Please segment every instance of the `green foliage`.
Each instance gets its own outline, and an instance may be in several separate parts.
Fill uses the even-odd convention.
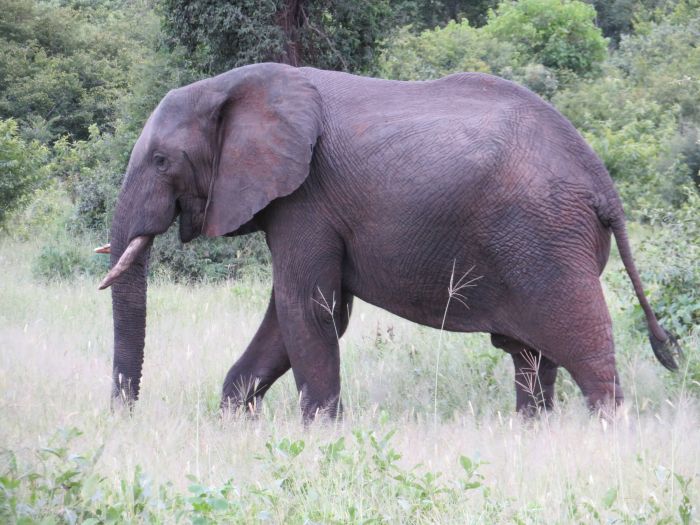
[[[500,43],[482,30],[471,27],[466,19],[458,23],[452,20],[443,28],[423,32],[417,35],[413,34],[410,26],[402,28],[392,40],[386,52],[380,57],[378,68],[383,77],[404,80],[422,80],[439,78],[451,73],[465,71],[477,71],[497,74],[505,72],[515,61],[515,49],[509,45]]]
[[[179,0],[163,0],[162,7],[164,28],[173,45],[179,44],[192,53],[200,69],[210,74],[214,74],[239,66],[262,61],[272,61],[283,54],[285,45],[283,31],[275,22],[275,17],[280,7],[280,2],[273,0],[262,1],[246,0],[237,3],[200,1],[194,2]]]
[[[685,191],[688,200],[674,211],[658,210],[651,213],[651,227],[649,231],[649,238],[654,241],[644,243],[642,253],[643,260],[642,277],[655,309],[669,329],[679,335],[688,334],[693,327],[700,326],[700,247],[700,196],[698,192],[688,187]]]
[[[574,0],[521,0],[517,2],[503,2],[489,17],[485,30],[500,41],[513,44],[521,55],[526,58],[522,62],[537,63],[557,71],[569,71],[577,75],[584,75],[593,73],[606,56],[606,41],[594,23],[596,14],[592,7],[582,2]]]
[[[395,0],[391,2],[397,24],[402,26],[410,24],[414,30],[419,31],[445,26],[451,21],[460,21],[466,18],[473,27],[480,27],[486,23],[489,9],[497,7],[498,0]]]
[[[323,69],[338,70],[359,73],[370,70],[374,63],[377,51],[381,49],[382,41],[392,28],[391,11],[387,0],[358,0],[351,2],[340,0],[315,0],[308,3],[307,11],[302,7],[304,22],[300,29],[300,58],[299,65],[307,65]]]
[[[661,105],[643,89],[634,87],[612,70],[604,78],[580,85],[575,88],[559,93],[554,100],[557,106],[583,134],[589,143],[602,159],[621,193],[629,218],[643,219],[648,208],[678,203],[683,198],[678,189],[689,181],[689,170],[677,153],[679,133],[677,108]]]
[[[152,251],[151,273],[178,282],[213,282],[241,277],[241,273],[261,271],[269,265],[269,252],[262,233],[232,238],[199,238],[183,245],[179,240],[176,228],[172,227],[167,233],[156,238]]]
[[[104,445],[87,454],[74,453],[75,443],[83,434],[77,428],[57,431],[48,446],[35,450],[31,461],[21,460],[12,449],[0,454],[0,519],[8,523],[79,523],[91,525],[125,523],[158,523],[183,522],[199,524],[272,522],[277,523],[460,523],[467,521],[465,501],[476,500],[479,519],[491,523],[544,523],[556,521],[556,510],[541,508],[541,503],[507,502],[495,482],[481,473],[488,462],[459,455],[455,476],[448,480],[440,473],[420,464],[407,467],[393,442],[396,431],[355,429],[349,436],[331,437],[312,447],[302,439],[271,437],[264,443],[265,453],[255,455],[255,482],[243,482],[231,479],[218,486],[208,485],[197,476],[187,475],[187,491],[176,491],[171,483],[157,485],[138,464],[127,479],[113,480],[100,473],[100,462]],[[640,454],[637,461],[643,465],[645,484],[654,492],[639,505],[630,505],[620,495],[623,487],[613,485],[593,499],[582,496],[578,487],[568,485],[552,493],[552,499],[561,494],[566,504],[565,521],[581,523],[612,521],[627,523],[692,523],[695,517],[693,478],[660,465],[648,465]]]
[[[13,238],[24,241],[29,241],[37,238],[41,239],[55,237],[64,234],[66,227],[74,213],[73,205],[62,184],[54,180],[35,190],[26,204],[13,212],[7,222],[11,227],[6,228],[6,232]]]
[[[28,471],[21,469],[16,456],[12,451],[4,451],[0,459],[3,468],[0,474],[0,518],[7,523],[53,523],[112,524],[140,521],[150,522],[157,516],[159,509],[153,503],[154,494],[151,494],[150,481],[138,466],[134,470],[133,480],[123,480],[115,487],[112,482],[99,473],[96,468],[105,446],[98,447],[96,451],[83,455],[70,452],[74,442],[83,433],[76,428],[60,429],[51,439],[49,446],[36,450],[37,468]],[[167,497],[167,487],[160,487],[160,497]]]
[[[75,243],[74,240],[65,235],[60,235],[50,239],[42,248],[37,258],[33,261],[32,268],[33,276],[42,281],[60,281],[67,280],[77,277],[96,277],[105,274],[109,268],[108,258],[92,253],[92,247],[86,242]]]
[[[700,36],[700,13],[697,6],[691,10],[686,3],[680,3],[672,15],[658,22],[648,24],[643,33],[623,38],[619,51],[611,60],[629,84],[645,92],[646,96],[651,97],[666,110],[677,112],[677,136],[674,145],[674,154],[687,166],[688,176],[692,177],[696,185],[700,187],[700,144],[698,140],[700,127],[700,111],[697,102],[700,98],[700,49],[696,44]]]
[[[438,78],[451,73],[463,71],[480,71],[494,74],[521,82],[545,97],[551,97],[560,85],[569,83],[578,76],[594,74],[606,55],[606,43],[593,21],[595,13],[591,7],[580,2],[555,0],[525,0],[517,3],[502,3],[496,12],[490,12],[487,24],[480,28],[471,27],[468,20],[449,23],[444,27],[414,35],[411,27],[404,27],[390,42],[379,60],[378,69],[381,75],[390,78],[409,80]]]
[[[612,63],[617,66],[628,81],[636,86],[644,86],[645,90],[667,107],[676,105],[680,107],[682,118],[700,121],[700,109],[697,102],[700,96],[700,83],[697,78],[697,73],[700,69],[700,50],[697,45],[700,34],[700,12],[696,11],[691,16],[677,18],[673,17],[649,25],[643,33],[629,36],[622,39],[619,50],[612,59]]]
[[[201,1],[163,0],[162,7],[164,26],[173,45],[180,44],[191,53],[200,70],[212,74],[251,63],[271,61],[349,71],[362,71],[372,64],[375,50],[391,26],[391,11],[387,0],[347,2],[338,0],[317,0],[310,2],[292,2],[280,0],[246,0],[234,3]]]
[[[597,14],[596,23],[601,29],[605,37],[610,38],[614,44],[618,44],[622,36],[633,33],[636,25],[643,21],[650,21],[658,17],[663,17],[663,12],[675,4],[676,0],[584,0],[595,8]]]
[[[74,6],[58,6],[30,0],[6,0],[0,13],[0,118],[12,117],[20,119],[33,135],[52,140],[65,133],[77,138],[87,138],[87,128],[94,123],[103,128],[109,128],[114,120],[116,101],[127,88],[129,66],[138,56],[132,53],[134,42],[139,40],[138,27],[131,22],[138,8],[113,9],[112,3]]]
[[[583,133],[603,160],[620,188],[629,213],[634,217],[643,218],[644,210],[653,207],[675,207],[686,198],[682,188],[690,184],[699,185],[700,145],[697,140],[700,121],[696,102],[700,94],[700,53],[693,43],[700,34],[700,13],[695,12],[648,24],[645,33],[623,38],[619,50],[610,58],[603,78],[574,85],[554,98],[555,103]]]
[[[188,522],[206,524],[248,522],[253,515],[259,519],[296,523],[319,522],[345,523],[357,521],[360,512],[372,520],[385,521],[388,517],[386,503],[404,520],[421,520],[438,511],[444,511],[467,492],[481,489],[484,478],[478,469],[484,464],[461,455],[460,463],[465,475],[456,483],[441,482],[441,475],[417,466],[408,470],[398,464],[401,456],[391,445],[395,430],[379,436],[373,431],[353,431],[354,442],[347,444],[344,437],[321,444],[313,457],[309,457],[304,441],[285,438],[265,442],[267,454],[255,456],[259,470],[265,473],[260,482],[241,485],[230,480],[219,487],[206,486],[196,476],[188,475],[189,484],[186,495],[174,493],[169,485],[155,487],[139,466],[135,467],[132,479],[115,484],[100,474],[97,465],[104,447],[88,455],[70,453],[74,442],[83,433],[73,427],[56,433],[49,446],[36,451],[39,466],[29,469],[20,463],[12,450],[5,451],[0,461],[0,518],[11,523],[23,523],[44,518],[43,523],[88,523],[159,522],[177,517]],[[359,511],[352,501],[339,507],[321,492],[323,487],[337,487],[340,482],[350,491],[360,485],[371,494],[370,507]],[[317,462],[322,476],[313,483],[307,481]],[[305,505],[288,505],[292,500],[305,501]]]
[[[17,122],[11,119],[7,120],[0,120],[0,226],[5,221],[9,213],[24,203],[35,188],[45,180],[46,176],[45,163],[48,157],[48,149],[36,141],[25,141],[19,136]]]

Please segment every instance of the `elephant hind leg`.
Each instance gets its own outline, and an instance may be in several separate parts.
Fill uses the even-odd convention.
[[[555,385],[558,367],[556,363],[524,344],[514,339],[498,334],[492,334],[491,339],[494,346],[511,354],[514,364],[515,387],[516,391],[516,411],[524,415],[531,416],[543,410],[551,410],[554,405]]]
[[[565,366],[581,389],[586,398],[589,409],[595,412],[601,412],[605,415],[614,412],[615,408],[623,403],[624,397],[615,363],[615,357],[613,352],[605,352],[598,354],[585,354],[571,360]]]
[[[564,278],[542,291],[541,300],[534,302],[532,308],[522,310],[526,317],[521,319],[521,330],[527,334],[525,338],[531,346],[551,357],[569,372],[582,391],[592,411],[607,411],[622,403],[623,395],[616,367],[612,325],[598,277],[593,275]]]
[[[224,381],[221,404],[222,410],[229,411],[245,410],[246,413],[254,414],[264,395],[273,383],[291,367],[277,318],[274,296],[274,291],[264,318],[255,336],[242,355],[230,369]]]

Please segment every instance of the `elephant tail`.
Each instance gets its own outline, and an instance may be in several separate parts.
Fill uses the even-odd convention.
[[[683,353],[676,337],[664,329],[658,321],[645,295],[641,279],[633,259],[623,213],[620,212],[609,218],[608,222],[614,235],[623,264],[632,283],[637,297],[646,317],[650,342],[654,353],[658,361],[666,368],[673,371],[678,370],[678,364],[675,356],[682,360]]]

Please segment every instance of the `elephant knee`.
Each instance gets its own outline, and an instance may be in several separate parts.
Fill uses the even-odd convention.
[[[345,294],[339,294],[334,291],[330,293],[324,293],[320,287],[317,287],[316,292],[312,298],[311,315],[315,326],[319,335],[324,341],[331,342],[338,340],[345,332],[349,323],[350,316],[352,305],[352,297],[349,297]]]

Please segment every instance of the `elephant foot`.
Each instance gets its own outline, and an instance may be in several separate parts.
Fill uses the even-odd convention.
[[[239,418],[245,418],[256,419],[262,407],[262,402],[264,394],[270,385],[263,383],[260,378],[250,378],[245,379],[240,376],[236,381],[226,382],[220,405],[221,414],[226,417],[238,419]]]
[[[322,401],[314,400],[302,391],[300,398],[300,407],[302,415],[302,419],[305,426],[309,425],[316,422],[332,422],[342,419],[343,411],[342,402],[339,395],[333,396],[329,399]]]

